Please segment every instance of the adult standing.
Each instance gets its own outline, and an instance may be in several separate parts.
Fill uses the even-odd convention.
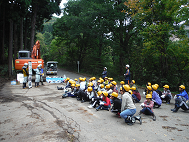
[[[24,78],[23,85],[23,89],[27,88],[26,87],[26,84],[28,80],[29,73],[28,72],[28,63],[24,63],[24,66],[22,67]]]
[[[126,73],[124,74],[125,78],[125,84],[128,84],[129,86],[130,78],[130,72],[129,67],[130,67],[127,63],[126,68]]]
[[[104,67],[104,69],[102,73],[102,77],[104,80],[106,76],[107,78],[107,67]]]

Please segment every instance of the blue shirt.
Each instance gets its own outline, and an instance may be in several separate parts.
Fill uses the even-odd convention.
[[[152,99],[154,99],[158,105],[161,105],[162,104],[162,100],[161,99],[156,91],[153,91],[152,95]]]
[[[125,80],[130,80],[130,71],[131,70],[127,69],[125,75]]]
[[[187,99],[185,100],[188,100],[188,95],[186,91],[185,90],[183,91],[179,94],[176,95],[178,96],[182,96]]]
[[[104,79],[107,75],[107,71],[106,70],[102,72],[102,78]]]

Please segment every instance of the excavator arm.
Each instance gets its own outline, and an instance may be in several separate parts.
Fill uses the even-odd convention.
[[[40,43],[38,39],[33,47],[32,53],[31,54],[31,58],[34,59],[41,59],[40,54]]]

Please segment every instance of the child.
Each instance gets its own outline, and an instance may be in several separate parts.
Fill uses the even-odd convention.
[[[114,92],[118,93],[118,90],[116,86],[118,84],[114,81],[112,81],[113,91]]]
[[[166,101],[167,104],[170,104],[170,101],[172,97],[171,92],[169,89],[169,85],[164,85],[163,88],[164,86],[164,90],[161,96],[161,99]]]
[[[97,87],[96,77],[92,77],[92,79],[91,77],[92,81],[95,91]]]
[[[159,85],[158,84],[154,84],[157,86],[157,90],[156,91],[158,94],[161,99],[162,93],[160,90],[158,90]]]
[[[82,99],[81,103],[88,101],[92,101],[91,100],[94,96],[94,92],[92,87],[88,87],[88,88],[84,94],[83,92],[83,101]]]
[[[106,87],[107,84],[108,86],[108,77],[105,77],[105,83],[104,81]]]
[[[96,108],[96,105],[100,105],[100,102],[102,99],[103,98],[102,91],[98,91],[97,94],[99,95],[95,96],[93,97],[95,98],[91,98],[94,100],[93,104],[88,106],[88,108]]]
[[[105,87],[108,94],[108,98],[110,98],[110,93],[111,95],[113,91],[110,87],[110,85],[106,85]]]
[[[96,108],[97,112],[100,108],[101,109],[109,111],[110,106],[111,108],[111,103],[109,98],[107,97],[108,95],[109,94],[105,91],[102,92],[103,96],[102,101],[101,100],[100,105]]]
[[[71,85],[71,90],[68,91],[70,92],[64,91],[64,95],[63,93],[62,98],[71,97],[75,97],[74,92],[76,91],[75,84],[73,82]]]
[[[162,103],[162,101],[156,91],[157,90],[157,86],[156,85],[152,85],[152,92],[153,90],[152,95],[152,99],[154,102],[154,108],[157,106],[158,109],[161,105]]]
[[[74,80],[76,83],[77,85],[79,83],[77,78],[74,79]]]
[[[86,88],[86,85],[85,78],[80,78],[80,88],[83,92]]]
[[[105,91],[104,86],[103,84],[100,84],[97,90],[98,91]]]
[[[139,113],[140,116],[143,112],[145,115],[152,115],[153,117],[153,121],[156,121],[156,116],[154,115],[153,108],[154,102],[150,99],[152,99],[152,95],[151,94],[147,94],[146,97],[146,99],[142,105],[141,103],[141,107],[143,108]]]
[[[185,110],[189,109],[186,103],[188,100],[188,95],[186,91],[185,90],[185,86],[184,85],[180,85],[179,88],[180,94],[175,95],[174,99],[175,97],[175,108],[173,109],[171,109],[171,111],[176,112],[180,109],[178,108],[183,108],[181,109]]]
[[[118,93],[114,92],[111,94],[110,100],[111,99],[112,100],[112,104],[113,104],[111,111],[112,112],[117,113],[116,116],[117,114],[120,119],[121,107],[121,100],[116,97],[118,97]]]
[[[123,87],[123,86],[125,83],[126,82],[122,81],[120,83],[120,88]]]
[[[132,86],[131,89],[133,93],[132,96],[134,99],[135,104],[136,103],[140,102],[141,98],[141,96],[139,92],[137,91],[135,86]]]
[[[132,86],[136,87],[136,91],[138,91],[138,89],[135,83],[135,80],[132,80],[130,84],[130,87],[134,87]]]
[[[146,85],[146,88],[143,93],[144,95],[149,94],[151,94],[147,91],[150,90],[148,91],[152,91],[147,88],[152,87],[151,86],[151,83],[149,81]],[[148,86],[149,86],[150,87],[148,87]]]

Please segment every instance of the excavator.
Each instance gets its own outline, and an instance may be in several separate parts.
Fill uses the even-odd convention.
[[[15,70],[18,72],[22,71],[22,67],[24,66],[24,63],[28,63],[30,60],[32,63],[32,69],[36,69],[39,64],[42,64],[42,68],[44,68],[44,61],[45,60],[41,59],[40,50],[40,43],[38,39],[33,47],[33,49],[30,57],[30,51],[22,50],[18,52],[18,59],[15,60]]]

